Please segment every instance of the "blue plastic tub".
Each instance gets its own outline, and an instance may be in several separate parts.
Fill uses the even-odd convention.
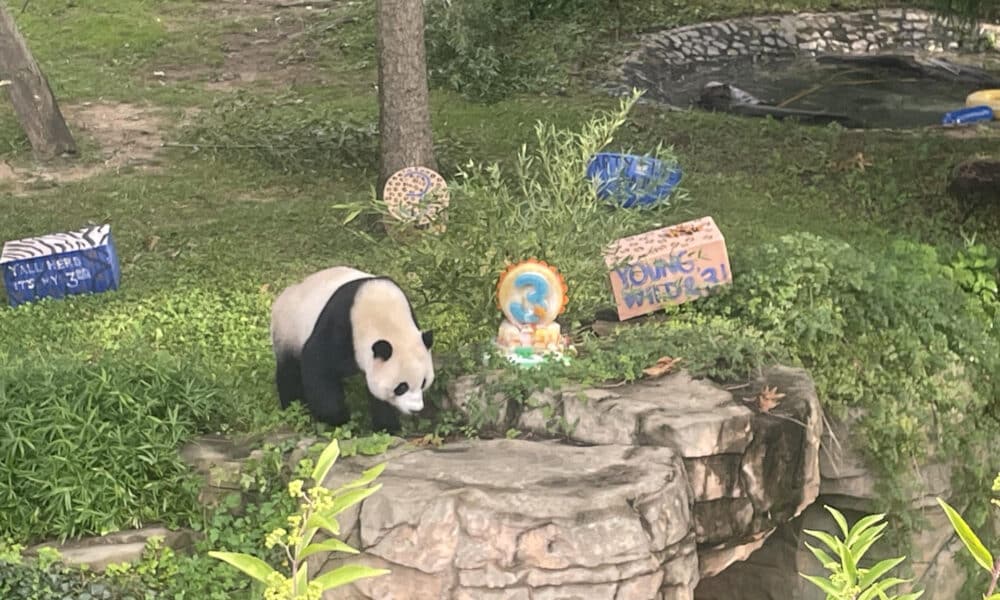
[[[667,164],[653,157],[613,153],[597,153],[588,164],[586,175],[589,180],[597,180],[597,194],[599,198],[618,203],[621,207],[650,206],[659,203],[668,197],[681,180],[682,172],[678,164]]]

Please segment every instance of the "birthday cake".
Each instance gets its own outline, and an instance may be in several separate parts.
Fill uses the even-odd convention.
[[[535,365],[552,359],[566,361],[566,354],[573,349],[567,336],[562,335],[560,325],[554,320],[563,313],[568,302],[567,285],[558,270],[544,262],[530,259],[509,266],[501,275],[497,284],[497,305],[505,317],[499,328],[496,345],[510,361],[520,365]]]

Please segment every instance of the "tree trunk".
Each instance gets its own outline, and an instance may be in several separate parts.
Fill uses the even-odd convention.
[[[423,0],[377,0],[377,38],[379,105],[380,110],[379,129],[379,152],[380,160],[377,192],[380,198],[386,181],[395,172],[405,167],[422,166],[433,170],[437,169],[432,140],[424,36]]]
[[[62,115],[47,80],[32,55],[24,39],[19,32],[11,15],[4,5],[0,3],[0,78],[10,80],[9,85],[5,86],[21,126],[27,135],[36,156],[43,159],[77,152],[77,147]]]

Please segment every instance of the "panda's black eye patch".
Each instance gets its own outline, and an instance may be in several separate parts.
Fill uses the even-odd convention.
[[[406,393],[409,389],[408,383],[402,382],[394,389],[394,393],[396,396],[400,396]]]

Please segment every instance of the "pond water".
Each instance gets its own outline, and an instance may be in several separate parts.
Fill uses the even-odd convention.
[[[799,57],[752,63],[746,61],[710,66],[702,64],[688,69],[676,70],[649,93],[653,98],[678,106],[688,107],[696,105],[704,85],[711,81],[727,83],[751,94],[767,104],[792,109],[829,112],[844,115],[851,120],[850,126],[861,127],[910,128],[940,124],[944,113],[964,107],[966,97],[975,90],[1000,87],[1000,63],[984,63],[968,66],[984,70],[973,76],[956,77],[944,69],[931,68],[932,74],[905,67],[850,63],[834,60]],[[982,80],[983,76],[991,77],[994,81]]]

